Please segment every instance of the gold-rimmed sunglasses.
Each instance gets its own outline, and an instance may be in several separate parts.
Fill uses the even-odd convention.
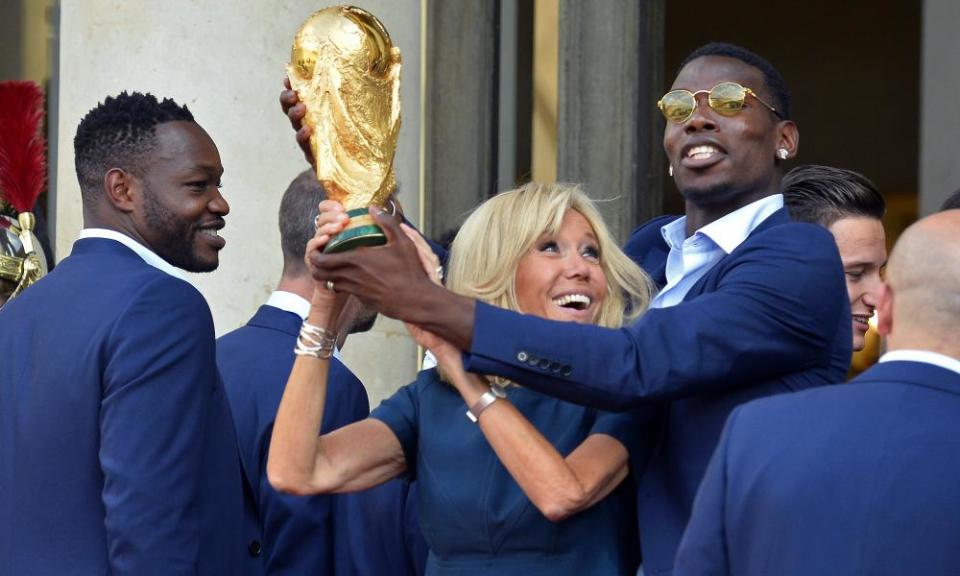
[[[679,124],[685,123],[693,114],[697,105],[697,95],[704,93],[708,94],[707,104],[717,113],[726,116],[733,116],[742,111],[747,94],[751,96],[761,103],[782,120],[783,116],[772,106],[757,96],[754,91],[735,82],[720,82],[709,90],[703,90],[692,92],[683,89],[673,90],[667,93],[658,101],[657,105],[666,119]]]

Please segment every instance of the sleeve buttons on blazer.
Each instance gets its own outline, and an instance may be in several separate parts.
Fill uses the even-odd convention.
[[[260,556],[262,552],[262,547],[260,542],[256,540],[251,540],[248,545],[247,549],[250,556],[255,558]]]
[[[560,363],[556,362],[551,362],[550,365],[550,370],[555,373],[559,373],[560,372],[562,367]]]
[[[524,351],[520,351],[517,355],[517,360],[520,362],[526,362],[528,358],[528,353]]]
[[[536,356],[530,355],[528,355],[528,358],[527,363],[529,366],[536,367],[540,361],[540,358]]]
[[[570,366],[566,365],[562,367],[562,375],[566,377],[570,376],[572,373],[572,369]]]
[[[540,359],[539,364],[538,363],[539,368],[545,371],[549,369],[551,362],[547,359]]]

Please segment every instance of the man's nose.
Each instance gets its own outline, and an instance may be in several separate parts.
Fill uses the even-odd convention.
[[[215,197],[209,202],[208,207],[211,212],[221,215],[227,215],[230,211],[229,203],[228,203],[219,190],[215,191]]]
[[[714,130],[716,127],[715,114],[708,104],[708,96],[705,94],[698,94],[694,96],[695,104],[694,109],[692,114],[683,127],[687,133],[692,133],[704,130]]]

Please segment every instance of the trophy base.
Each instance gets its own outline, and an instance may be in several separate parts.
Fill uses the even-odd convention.
[[[387,241],[386,237],[382,231],[374,222],[373,218],[369,215],[368,208],[364,207],[346,211],[351,223],[341,233],[335,236],[328,242],[323,251],[328,254],[345,252],[359,247],[384,245]]]

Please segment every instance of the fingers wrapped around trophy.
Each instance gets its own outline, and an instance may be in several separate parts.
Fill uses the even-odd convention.
[[[288,74],[291,87],[306,110],[302,122],[311,130],[309,143],[317,174],[330,199],[340,203],[350,219],[348,226],[325,245],[326,253],[342,252],[361,246],[376,246],[386,243],[386,237],[369,215],[368,207],[377,206],[389,211],[389,198],[397,188],[393,160],[400,129],[400,110],[399,89],[401,62],[399,49],[394,47],[387,31],[377,18],[365,10],[347,6],[334,6],[316,12],[303,23],[294,40]]]

